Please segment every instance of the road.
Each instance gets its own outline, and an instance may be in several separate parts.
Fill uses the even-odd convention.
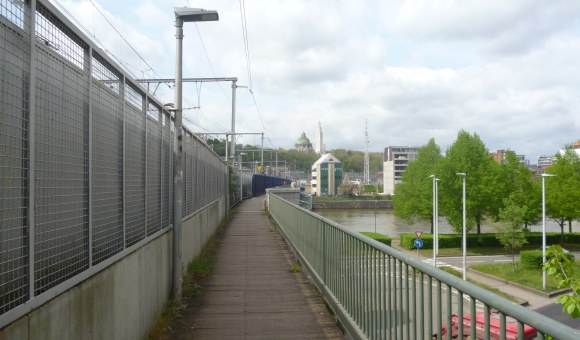
[[[580,319],[568,318],[568,314],[563,313],[562,305],[556,304],[555,303],[533,310],[536,312],[568,326],[575,329],[580,329]]]

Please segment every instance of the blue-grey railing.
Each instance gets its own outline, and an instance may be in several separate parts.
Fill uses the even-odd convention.
[[[479,339],[474,317],[478,309],[483,311],[484,321],[483,333],[485,339],[506,339],[506,315],[517,320],[518,339],[524,339],[524,324],[538,330],[538,339],[545,339],[546,334],[558,339],[580,339],[580,331],[573,329],[436,268],[323,217],[288,202],[270,193],[269,202],[269,212],[301,263],[323,294],[340,321],[352,338],[363,339],[432,339],[435,333],[438,339],[442,339],[442,325],[452,325],[452,315],[471,316],[470,339]],[[493,307],[499,312],[500,330],[490,328],[490,311]],[[463,334],[463,323],[459,321],[458,334]],[[468,311],[463,301],[468,300]]]

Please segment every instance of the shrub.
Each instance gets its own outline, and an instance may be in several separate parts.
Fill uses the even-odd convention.
[[[528,251],[520,251],[520,262],[526,266],[539,268],[543,264],[542,257],[542,250],[532,250]],[[563,253],[562,255],[567,258],[571,261],[574,261],[574,255],[569,253]],[[549,257],[546,259],[548,260],[551,258]]]
[[[467,234],[467,247],[503,247],[494,233],[488,233],[484,234]],[[460,248],[462,241],[462,234],[439,234],[439,249],[450,248]],[[401,234],[400,238],[401,240],[400,246],[410,250],[415,249],[414,242],[416,238],[416,234]],[[542,233],[533,232],[526,235],[527,244],[541,246],[542,242]],[[561,234],[556,232],[557,233],[546,233],[546,240],[547,244],[560,244]],[[424,234],[421,238],[424,242],[422,249],[433,249],[433,234]],[[580,243],[580,233],[565,233],[565,243]]]
[[[388,246],[391,246],[391,241],[393,240],[389,237],[378,233],[370,232],[362,232],[360,233],[375,240],[384,244]]]
[[[541,265],[543,261],[542,260],[542,251],[540,250],[532,250],[528,251],[520,251],[520,261],[524,266],[539,268]]]

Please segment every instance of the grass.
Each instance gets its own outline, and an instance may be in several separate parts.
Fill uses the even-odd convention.
[[[515,273],[512,273],[512,263],[490,264],[485,264],[471,265],[470,268],[513,282],[529,287],[542,291],[542,272],[541,268],[535,268],[523,265],[516,261]],[[557,287],[559,280],[551,275],[547,275],[547,288],[544,292],[552,292],[560,289]],[[575,261],[576,267],[580,266],[580,261]],[[576,277],[580,280],[580,275]]]
[[[186,304],[189,299],[202,295],[203,291],[199,281],[211,275],[212,266],[212,262],[221,244],[221,239],[225,229],[232,217],[234,211],[230,211],[219,225],[216,232],[207,242],[203,248],[199,256],[194,259],[184,268],[182,268],[182,304]],[[173,320],[181,316],[179,307],[176,305],[174,300],[169,300],[163,310],[160,318],[148,337],[149,340],[158,340],[163,339]]]
[[[312,198],[314,203],[315,202],[319,202],[340,201],[346,201],[367,200],[371,201],[382,200],[391,200],[390,196],[383,196],[366,195],[364,196],[330,196],[326,197],[314,196]]]
[[[514,302],[518,303],[522,302],[521,300],[510,295],[500,291],[499,289],[490,287],[482,283],[472,280],[471,280],[468,276],[467,281],[480,287],[502,297]],[[462,273],[456,270],[449,267],[442,267],[438,268],[457,277],[461,278],[463,277]]]
[[[503,247],[473,247],[471,248],[467,248],[467,255],[484,255],[505,254],[510,255],[512,250],[507,250]],[[439,248],[439,256],[458,256],[463,254],[461,248]],[[539,248],[541,246],[535,245],[526,245],[514,252],[517,256],[521,250],[534,250]],[[565,244],[564,248],[573,251],[580,250],[580,244]],[[419,253],[424,256],[429,257],[433,256],[433,249],[427,249],[421,250],[420,248]]]
[[[301,271],[301,268],[299,264],[298,263],[294,263],[290,269],[289,270],[290,273],[297,273]]]
[[[148,338],[150,340],[161,339],[171,322],[176,318],[181,317],[179,306],[178,308],[174,300],[169,300],[164,307],[162,311],[160,319],[154,328],[151,332]]]

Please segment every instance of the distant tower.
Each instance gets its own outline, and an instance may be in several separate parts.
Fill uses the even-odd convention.
[[[321,128],[320,121],[319,123],[316,135],[316,153],[320,154],[324,153],[323,138],[323,134]]]
[[[368,129],[368,120],[366,120],[365,123],[365,136],[364,140],[365,144],[364,165],[364,178],[363,183],[368,185],[369,183],[370,185],[369,166],[369,159],[368,146],[369,142]]]

